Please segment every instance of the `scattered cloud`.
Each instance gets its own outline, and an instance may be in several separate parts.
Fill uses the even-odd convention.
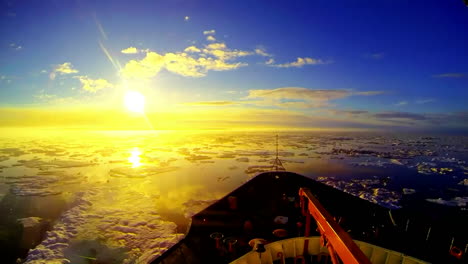
[[[331,109],[327,109],[327,112],[330,114],[338,116],[357,116],[362,115],[370,113],[369,112],[365,110],[349,110]]]
[[[122,77],[129,79],[146,79],[154,77],[162,70],[166,70],[179,75],[191,77],[205,77],[208,71],[224,71],[237,69],[249,65],[244,62],[235,62],[236,59],[257,54],[261,56],[271,58],[264,63],[269,66],[282,68],[293,67],[302,67],[303,65],[320,64],[326,63],[321,60],[307,57],[302,58],[300,57],[294,62],[283,64],[276,64],[273,55],[269,54],[262,46],[258,46],[254,51],[242,50],[228,48],[225,42],[216,42],[205,45],[202,49],[193,45],[185,48],[183,52],[173,52],[162,54],[149,50],[145,50],[146,56],[142,59],[129,61],[120,71]],[[216,41],[215,35],[216,31],[213,29],[204,31],[203,32],[208,41]],[[142,52],[133,47],[122,50],[122,53],[131,53]]]
[[[245,101],[247,103],[265,106],[290,107],[299,108],[325,107],[330,106],[329,101],[344,98],[355,95],[363,95],[367,96],[381,93],[377,91],[361,92],[354,92],[350,90],[336,90],[314,89],[310,89],[299,87],[283,87],[283,88],[259,90],[250,90],[248,96],[243,99],[261,99],[261,101]]]
[[[305,65],[311,65],[326,64],[326,62],[325,62],[320,59],[315,59],[308,57],[303,57],[305,58],[299,57],[298,57],[296,61],[288,63],[280,64],[268,64],[271,66],[280,68],[284,68],[297,67],[299,68]]]
[[[256,54],[261,56],[268,57],[272,57],[272,55],[266,52],[267,51],[263,48],[256,48],[255,51]]]
[[[122,77],[129,79],[146,79],[154,77],[163,69],[165,69],[173,73],[189,77],[204,77],[209,70],[220,71],[233,70],[248,65],[245,63],[232,63],[226,62],[226,60],[235,58],[236,54],[232,54],[230,50],[225,50],[226,54],[221,55],[214,52],[212,48],[212,54],[219,55],[214,57],[206,57],[201,56],[197,57],[193,57],[184,52],[180,53],[173,53],[159,54],[155,52],[147,52],[146,57],[141,60],[132,60],[127,63],[121,71]],[[189,51],[195,51],[196,47],[188,47]]]
[[[329,103],[326,101],[289,101],[285,102],[275,102],[271,105],[283,108],[296,109],[302,109],[317,108],[329,106]]]
[[[276,61],[272,58],[271,58],[264,63],[267,65],[273,65],[275,62]]]
[[[251,55],[254,53],[246,51],[229,49],[225,43],[212,43],[207,45],[201,50],[194,46],[189,46],[182,52],[159,54],[155,52],[148,51],[145,58],[138,60],[131,60],[125,65],[121,71],[122,77],[129,79],[147,79],[156,76],[161,70],[165,69],[173,73],[190,77],[204,77],[209,70],[219,71],[233,70],[247,65],[246,63],[236,62],[229,62],[239,57]]]
[[[11,48],[18,51],[22,49],[23,48],[22,46],[15,43],[12,43],[9,45],[10,47]]]
[[[89,92],[94,93],[102,89],[109,88],[113,88],[114,86],[106,80],[101,78],[99,79],[93,79],[89,78],[86,76],[76,76],[73,78],[79,79],[82,85],[82,89]]]
[[[214,43],[210,44],[206,46],[208,49],[215,50],[225,50],[227,47],[225,43]]]
[[[55,79],[57,74],[63,75],[65,74],[69,74],[78,73],[79,71],[73,68],[72,64],[70,62],[66,62],[62,64],[60,64],[55,66],[51,72],[50,71],[49,78],[50,80],[54,80]]]
[[[257,90],[250,90],[247,98],[262,98],[278,100],[284,99],[307,100],[313,101],[316,100],[330,100],[342,98],[349,96],[349,91],[345,90],[323,90],[317,89],[317,90],[298,87],[286,87],[282,88],[273,89]]]
[[[213,29],[211,30],[209,30],[203,31],[204,36],[205,35],[213,35],[217,32]]]
[[[408,101],[401,101],[395,104],[397,106],[401,106],[408,105]]]
[[[197,106],[218,106],[235,105],[239,103],[232,101],[202,101],[200,102],[194,102],[184,103],[184,105]]]
[[[79,71],[73,68],[72,64],[69,62],[65,62],[65,63],[57,65],[54,69],[53,71],[60,74],[67,74],[78,73]]]
[[[437,101],[436,100],[432,98],[424,98],[422,99],[418,99],[414,101],[410,102],[412,103],[417,104],[425,104],[433,102]],[[396,106],[402,106],[409,105],[410,103],[409,101],[403,100],[405,101],[401,101],[394,104]]]
[[[46,93],[44,89],[40,90],[39,90],[37,94],[34,95],[34,99],[35,98],[41,101],[49,101],[53,100],[57,98],[57,95],[53,94],[50,94]]]
[[[141,60],[132,60],[127,63],[121,71],[122,76],[126,78],[147,79],[155,76],[164,66],[164,56],[161,55],[155,52],[147,52],[146,57]]]
[[[337,90],[315,89],[311,89],[299,87],[283,87],[283,88],[260,90],[250,90],[247,98],[258,98],[281,99],[311,100],[331,100],[343,98],[353,95],[363,95],[367,96],[381,94],[381,91],[355,92],[348,90]]]
[[[379,53],[369,53],[365,55],[365,57],[370,59],[379,60],[385,57],[385,53],[381,52]]]
[[[183,51],[188,52],[201,52],[201,50],[194,46],[190,46],[184,49],[186,50]]]
[[[352,93],[355,95],[359,95],[368,96],[377,95],[385,93],[385,91],[365,91],[363,92],[356,92]]]
[[[189,16],[185,16],[184,19],[184,21],[189,21],[190,19],[190,17]]]
[[[384,112],[376,113],[372,115],[378,121],[390,124],[390,125],[397,124],[405,126],[410,126],[414,127],[416,124],[420,127],[432,127],[437,129],[452,128],[459,128],[468,129],[468,111],[461,112],[435,113],[421,113],[399,112]]]
[[[127,54],[134,54],[138,53],[138,49],[134,47],[129,47],[120,51],[122,52],[120,53]]]
[[[207,45],[205,49],[203,49],[203,53],[211,55],[216,57],[221,60],[225,61],[226,60],[231,60],[240,57],[246,56],[253,55],[253,53],[248,51],[236,50],[228,49],[225,43],[213,43],[208,45]]]
[[[432,98],[427,98],[425,99],[419,99],[414,102],[417,104],[424,104],[429,103],[437,101],[436,100]]]
[[[438,78],[463,78],[468,77],[468,75],[465,73],[443,73],[445,74],[441,74],[433,75],[433,77]]]
[[[397,119],[416,120],[426,120],[427,118],[425,115],[421,114],[406,112],[383,112],[379,113],[373,114],[375,115],[373,116],[379,119]]]
[[[12,82],[12,76],[0,75],[0,83],[4,83],[9,84]]]

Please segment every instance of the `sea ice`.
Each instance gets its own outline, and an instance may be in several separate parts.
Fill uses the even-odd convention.
[[[456,197],[450,200],[445,200],[441,198],[433,199],[426,199],[427,201],[439,204],[456,207],[466,207],[468,202],[468,197]]]
[[[463,185],[468,186],[468,179],[465,179],[463,180],[458,183],[459,185]]]
[[[361,198],[391,209],[397,209],[402,207],[398,204],[401,198],[401,195],[394,191],[389,190],[385,188],[379,186],[383,184],[380,179],[354,179],[350,181],[338,180],[333,178],[323,177],[318,177],[317,180],[333,187]]]

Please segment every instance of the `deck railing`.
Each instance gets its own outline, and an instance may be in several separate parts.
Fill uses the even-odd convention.
[[[300,188],[299,193],[302,211],[303,215],[306,217],[305,232],[305,237],[310,236],[311,230],[311,218],[313,217],[317,224],[318,230],[321,236],[321,241],[328,249],[331,259],[334,264],[344,263],[345,264],[370,264],[370,261],[364,254],[352,239],[348,233],[344,231],[331,215],[312,194],[308,188]],[[342,261],[341,263],[338,258]]]

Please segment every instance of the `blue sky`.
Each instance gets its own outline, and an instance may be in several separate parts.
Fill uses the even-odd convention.
[[[58,106],[62,109],[86,105],[91,106],[122,107],[118,99],[124,89],[140,90],[146,96],[147,112],[192,110],[218,113],[240,111],[252,117],[238,116],[240,122],[258,115],[256,111],[271,111],[277,115],[300,115],[302,119],[292,126],[321,127],[349,127],[349,121],[354,122],[353,127],[419,127],[423,129],[446,127],[450,129],[466,128],[468,119],[466,103],[468,83],[468,8],[461,1],[408,1],[404,0],[358,1],[196,1],[3,1],[2,6],[0,34],[0,107],[37,110]],[[122,52],[131,46],[136,51],[127,55]]]

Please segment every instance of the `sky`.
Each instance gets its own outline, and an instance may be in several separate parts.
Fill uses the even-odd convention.
[[[468,131],[468,7],[460,0],[381,0],[235,1],[179,0],[139,1],[2,1],[0,9],[0,127],[55,127],[99,129],[308,129],[409,131]],[[132,102],[145,109],[141,111],[133,111],[125,104],[129,91],[140,93],[145,101]]]

